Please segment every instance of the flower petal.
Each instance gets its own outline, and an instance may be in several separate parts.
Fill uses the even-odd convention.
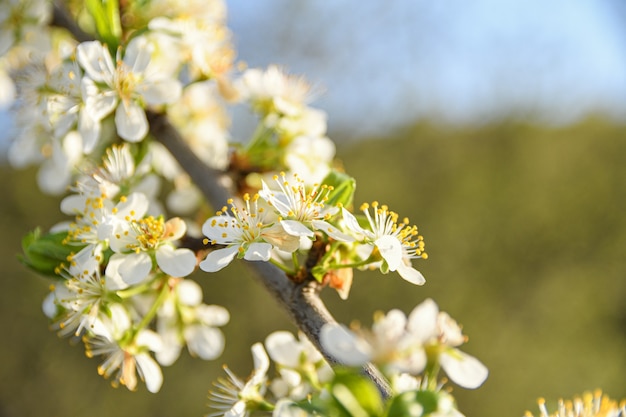
[[[300,359],[301,349],[299,349],[299,344],[292,333],[287,331],[276,331],[268,336],[265,341],[265,346],[269,355],[273,361],[282,365],[292,368],[297,368],[300,363]]]
[[[439,309],[437,305],[431,298],[425,300],[413,309],[408,318],[407,329],[422,343],[428,342],[432,338],[436,337],[437,333],[437,318],[439,313]]]
[[[172,104],[180,98],[182,91],[182,86],[177,80],[171,79],[166,79],[164,80],[155,80],[151,82],[147,82],[142,85],[141,95],[145,101],[146,104],[151,106],[165,104]]]
[[[325,324],[322,328],[320,334],[320,340],[322,345],[330,355],[343,364],[350,366],[359,366],[364,364],[371,359],[371,348],[369,344],[344,327],[338,324]]]
[[[205,360],[211,360],[220,356],[223,351],[225,343],[222,332],[216,328],[195,324],[196,325],[187,326],[184,331],[184,336],[190,353]]]
[[[271,244],[264,242],[252,242],[248,247],[243,258],[249,261],[267,261],[270,259],[272,246]]]
[[[295,220],[283,220],[280,222],[285,232],[290,235],[301,237],[299,236],[313,237],[315,233],[300,222]]]
[[[383,258],[387,263],[390,271],[396,271],[403,261],[402,257],[403,255],[402,245],[400,241],[397,237],[389,235],[384,235],[375,240],[374,244],[375,244]]]
[[[227,266],[234,258],[238,251],[238,246],[232,246],[221,249],[217,249],[209,253],[205,259],[199,265],[200,269],[206,272],[215,272],[220,270]]]
[[[155,360],[147,353],[141,353],[135,356],[135,359],[137,363],[137,371],[146,384],[148,391],[155,393],[159,391],[163,382],[163,377],[161,369]]]
[[[367,231],[360,226],[357,219],[354,215],[344,208],[342,208],[342,214],[346,227],[351,231],[362,235],[367,236],[371,235],[371,232]]]
[[[406,262],[401,262],[397,269],[398,274],[405,280],[413,284],[418,285],[423,285],[426,281],[422,274],[411,266],[404,263]]]
[[[237,226],[232,217],[223,215],[224,216],[213,216],[206,220],[202,226],[202,233],[212,241],[222,244],[230,244],[237,240],[241,234],[240,230]]]
[[[118,106],[115,115],[115,121],[117,128],[117,132],[120,137],[130,142],[139,142],[145,137],[148,132],[148,123],[144,109],[135,102],[131,100],[123,101]]]
[[[267,372],[269,368],[270,363],[269,358],[262,344],[257,342],[251,347],[251,351],[253,358],[254,365],[254,369],[253,374],[248,384],[256,385],[260,383],[264,379]]]
[[[114,67],[112,58],[105,45],[98,41],[88,41],[78,45],[76,49],[76,54],[77,60],[88,76],[96,82],[107,82],[111,80],[114,72]]]
[[[319,220],[312,220],[312,226],[316,229],[322,230],[329,236],[334,239],[338,241],[345,242],[351,242],[355,240],[352,236],[346,234],[339,231],[336,227],[329,223],[325,221]]]
[[[202,290],[199,284],[192,280],[181,280],[176,287],[176,293],[178,297],[179,302],[183,305],[190,306],[197,306],[201,304],[202,300]]]
[[[169,245],[161,245],[156,252],[156,261],[161,270],[172,277],[183,277],[192,273],[196,265],[196,258],[194,252],[185,248],[175,249]]]
[[[463,388],[472,389],[478,388],[486,379],[488,375],[488,368],[477,359],[472,356],[453,348],[443,351],[439,358],[440,363],[443,369],[451,380]]]
[[[148,277],[150,272],[152,269],[152,261],[148,254],[142,252],[140,253],[132,253],[127,255],[123,255],[123,260],[118,268],[118,272],[124,282],[131,286],[141,283]]]

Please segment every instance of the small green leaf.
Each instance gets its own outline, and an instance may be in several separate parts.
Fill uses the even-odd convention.
[[[325,204],[331,206],[336,206],[340,204],[348,208],[352,203],[356,186],[356,180],[352,177],[346,174],[335,171],[331,171],[324,179],[322,183],[333,187],[333,190],[329,194],[328,199]]]
[[[327,271],[323,266],[317,265],[311,269],[311,273],[316,280],[321,283]]]
[[[438,410],[438,397],[437,393],[429,391],[420,391],[410,391],[402,393],[391,400],[385,417],[417,417],[426,416]]]
[[[330,390],[332,397],[353,417],[381,416],[383,407],[382,398],[377,388],[370,379],[353,370],[340,368],[335,370],[335,377],[332,382]]]
[[[100,39],[108,45],[110,52],[114,55],[120,43],[122,32],[119,10],[119,5],[118,0],[85,0],[86,7],[95,24],[96,30]]]
[[[81,247],[69,246],[63,243],[67,236],[66,232],[55,233],[42,235],[40,229],[36,229],[24,237],[22,241],[22,245],[23,255],[19,256],[20,261],[33,270],[41,274],[59,279],[61,278],[55,271],[61,263],[66,262],[70,254],[81,249]]]

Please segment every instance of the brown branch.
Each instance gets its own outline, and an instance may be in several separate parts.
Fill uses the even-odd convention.
[[[301,330],[326,358],[331,363],[337,364],[336,360],[328,355],[320,344],[320,332],[323,324],[337,323],[319,296],[321,285],[312,279],[298,284],[292,281],[278,267],[266,262],[245,262],[255,277],[273,297],[277,303],[283,307],[297,327]],[[163,114],[148,111],[147,116],[152,136],[166,147],[200,190],[209,203],[215,207],[220,207],[233,195],[229,189],[231,180],[225,173],[211,168],[199,159],[185,142],[178,131]],[[53,24],[65,27],[81,41],[89,40],[89,35],[85,34],[68,16],[66,11],[55,3]],[[363,370],[377,386],[384,397],[388,397],[392,394],[388,383],[375,367],[368,364]]]
[[[298,328],[302,331],[326,358],[331,363],[338,363],[326,353],[320,343],[320,332],[323,324],[337,323],[319,296],[321,285],[315,281],[309,280],[299,283],[295,283],[288,278],[285,273],[275,266],[266,262],[245,262],[255,277],[284,309]],[[227,187],[226,175],[209,167],[200,160],[187,145],[176,129],[172,126],[164,115],[148,112],[151,134],[166,147],[204,194],[205,198],[214,206],[221,206],[231,195]],[[388,383],[372,365],[366,365],[364,371],[378,387],[383,397],[388,397],[392,394]]]
[[[79,42],[83,42],[93,40],[93,36],[90,35],[85,32],[79,27],[74,19],[72,19],[69,13],[60,1],[55,1],[54,4],[52,20],[49,25],[64,28],[70,32]]]

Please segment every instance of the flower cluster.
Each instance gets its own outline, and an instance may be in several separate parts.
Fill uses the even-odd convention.
[[[253,415],[257,412],[271,412],[273,417],[302,417],[319,415],[345,417],[364,415],[375,416],[464,417],[457,409],[454,399],[440,384],[432,384],[434,380],[427,377],[420,379],[406,373],[394,375],[392,393],[385,403],[380,393],[371,382],[360,374],[360,369],[338,368],[332,369],[310,342],[301,335],[297,340],[291,332],[277,331],[267,337],[264,344],[256,343],[252,348],[255,369],[247,380],[242,380],[225,366],[227,377],[218,379],[209,393],[210,407],[215,410],[208,416],[236,416],[241,417]],[[271,363],[270,357],[274,364],[275,375],[272,379],[268,376]],[[340,344],[347,341],[337,340]]]
[[[12,107],[15,132],[8,159],[16,167],[39,164],[38,183],[43,192],[65,196],[59,206],[72,220],[54,226],[47,235],[35,230],[23,240],[25,264],[55,281],[42,307],[60,336],[82,339],[88,356],[103,356],[98,373],[134,391],[142,379],[150,392],[158,392],[163,382],[161,367],[173,364],[186,346],[190,354],[206,360],[216,359],[225,347],[221,327],[229,321],[229,312],[221,306],[204,304],[201,286],[190,277],[197,267],[206,273],[220,271],[236,259],[273,263],[295,283],[336,289],[343,300],[348,297],[355,269],[378,269],[381,273],[396,272],[407,282],[420,286],[426,282],[412,262],[427,258],[424,240],[416,227],[379,202],[361,205],[359,214],[352,211],[356,180],[334,168],[335,146],[327,136],[326,113],[309,106],[315,90],[308,82],[273,65],[264,70],[235,64],[223,0],[176,0],[67,2],[68,17],[92,32],[73,38],[79,26],[64,31],[47,27],[54,13],[54,25],[65,10],[45,0],[5,1],[0,7],[0,79],[3,102],[15,96]],[[332,368],[304,335],[277,331],[252,347],[255,368],[249,380],[240,379],[229,368],[210,393],[214,416],[246,416],[256,411],[270,412],[275,416],[461,416],[438,374],[440,368],[459,386],[476,389],[485,380],[488,371],[478,360],[456,349],[466,340],[457,324],[428,299],[407,316],[396,309],[377,318],[371,331],[351,331],[334,324],[321,329],[321,343],[325,353],[348,367]],[[224,202],[205,201],[190,177],[166,147],[162,131],[169,121],[201,163],[227,172],[233,197],[212,216],[208,214]],[[231,140],[228,106],[246,104],[259,121],[249,141]],[[385,399],[375,384],[353,368],[368,362],[378,365],[391,384],[391,399]],[[276,376],[268,376],[272,362]]]
[[[325,243],[331,243],[313,273],[321,282],[326,277],[334,277],[333,285],[345,299],[351,284],[351,272],[347,282],[336,283],[340,278],[338,272],[354,267],[367,268],[379,268],[382,272],[397,271],[404,280],[421,286],[425,281],[421,273],[412,267],[411,260],[415,258],[427,259],[423,237],[418,234],[416,226],[409,226],[408,218],[397,224],[398,215],[384,205],[379,208],[377,201],[371,205],[376,209],[372,218],[364,205],[367,225],[361,226],[357,218],[345,208],[335,192],[335,187],[326,183],[309,186],[295,173],[290,180],[286,173],[273,176],[275,187],[271,187],[263,181],[261,190],[253,196],[245,193],[242,204],[238,205],[232,199],[228,201],[230,208],[224,207],[202,225],[202,231],[207,238],[204,242],[225,247],[212,250],[200,264],[200,268],[208,272],[215,272],[225,267],[237,257],[250,261],[272,261],[293,276],[298,275],[300,271],[295,252],[301,249],[309,249],[314,241],[320,240]],[[289,268],[280,259],[280,253],[292,254],[293,267]]]
[[[216,410],[208,416],[246,416],[255,411],[273,411],[272,415],[277,417],[303,415],[308,415],[302,410],[288,410],[290,406],[313,395],[319,395],[323,388],[333,377],[332,369],[315,348],[301,333],[297,340],[291,332],[279,331],[271,334],[267,337],[264,344],[258,343],[254,344],[251,349],[254,361],[254,369],[250,377],[244,382],[227,367],[223,367],[228,377],[220,379],[214,384],[215,388],[209,392],[211,407]],[[268,376],[270,357],[273,362],[277,376],[271,380]]]
[[[573,401],[560,399],[554,412],[550,413],[547,408],[545,399],[541,398],[538,401],[540,412],[539,417],[622,417],[626,416],[626,400],[623,400],[619,403],[603,394],[601,390],[596,390],[594,393],[586,392],[581,396],[574,397]],[[528,410],[525,415],[527,417],[534,417],[532,413]]]
[[[467,340],[457,323],[444,312],[440,312],[435,302],[428,298],[412,310],[408,317],[399,310],[392,310],[385,315],[378,315],[370,331],[358,328],[352,331],[338,324],[327,324],[322,328],[321,341],[326,351],[340,362],[352,366],[359,366],[369,362],[379,365],[388,378],[393,382],[397,381],[401,384],[395,387],[398,392],[407,383],[408,375],[416,376],[424,372],[424,378],[430,388],[437,387],[438,381],[437,373],[440,368],[444,370],[450,379],[461,387],[473,389],[478,387],[486,380],[488,373],[487,368],[475,358],[456,349]]]
[[[214,359],[221,354],[224,344],[223,336],[218,327],[228,323],[229,315],[225,308],[203,304],[201,286],[186,278],[196,269],[196,255],[190,249],[177,247],[186,230],[183,219],[149,215],[150,201],[146,195],[130,188],[128,174],[134,172],[134,164],[128,146],[113,147],[102,166],[78,182],[74,189],[75,193],[62,200],[62,212],[74,216],[74,221],[55,226],[55,232],[64,236],[62,245],[74,249],[54,271],[62,280],[54,285],[44,304],[44,311],[53,321],[61,336],[83,337],[88,356],[103,355],[104,359],[98,373],[111,378],[114,385],[122,384],[133,390],[137,385],[137,374],[144,380],[149,391],[158,392],[163,381],[159,365],[169,365],[176,361],[183,345],[187,345],[191,354],[206,359]]]
[[[308,106],[307,102],[311,99],[311,86],[302,78],[289,75],[274,65],[265,70],[248,69],[234,83],[238,98],[249,103],[251,107],[260,117],[260,125],[240,157],[249,163],[251,162],[267,170],[283,169],[299,173],[302,179],[309,185],[319,182],[332,170],[332,164],[335,154],[335,145],[326,135],[326,115],[321,111]]]
[[[18,93],[12,108],[15,114],[15,138],[9,152],[9,161],[17,167],[40,163],[39,187],[46,193],[60,194],[75,180],[86,157],[97,158],[110,144],[123,140],[130,142],[144,141],[149,132],[146,110],[166,112],[169,106],[177,108],[174,123],[187,127],[185,135],[197,150],[201,148],[220,150],[215,156],[203,158],[212,165],[224,167],[227,161],[225,128],[227,124],[223,109],[203,113],[201,122],[187,123],[197,117],[197,112],[183,112],[179,107],[204,108],[207,100],[218,103],[222,93],[216,86],[231,67],[233,54],[225,24],[225,9],[221,1],[214,1],[209,8],[205,2],[150,2],[138,15],[132,12],[136,2],[130,2],[124,16],[125,30],[133,35],[122,43],[120,29],[115,33],[99,33],[102,40],[77,43],[63,34],[55,34],[55,43],[28,43],[38,30],[52,38],[44,26],[51,16],[51,3],[44,1],[19,1],[1,5],[0,10],[0,32],[5,34],[0,49],[0,73],[11,73]],[[77,15],[84,13],[78,3],[69,9]],[[116,22],[96,22],[100,30]],[[206,135],[206,126],[214,126],[215,135]],[[201,130],[205,133],[201,142],[197,139]],[[146,17],[147,21],[138,20],[139,15]],[[161,16],[166,9],[169,17]]]

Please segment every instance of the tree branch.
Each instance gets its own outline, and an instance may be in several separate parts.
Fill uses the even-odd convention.
[[[296,283],[292,281],[278,268],[270,263],[264,262],[249,262],[244,262],[252,272],[255,277],[283,308],[287,312],[294,323],[309,339],[325,357],[329,362],[337,364],[337,360],[327,355],[320,342],[320,332],[323,324],[337,323],[319,296],[321,285],[315,281],[309,280],[300,283]],[[214,206],[220,207],[231,195],[227,187],[229,182],[226,175],[209,167],[200,160],[187,145],[176,129],[172,126],[164,115],[148,111],[148,117],[151,134],[166,147],[200,189],[207,200]],[[388,397],[392,394],[388,383],[375,367],[368,365],[363,370],[377,386],[384,397]]]
[[[322,347],[320,341],[320,330],[325,323],[337,323],[319,296],[321,285],[312,279],[298,284],[292,281],[278,267],[266,262],[245,262],[255,277],[283,308],[295,324],[311,341],[330,363],[338,363],[335,359],[329,356]],[[147,116],[152,136],[165,146],[186,172],[210,204],[219,208],[233,195],[230,191],[231,183],[230,179],[225,173],[211,168],[201,161],[189,147],[176,129],[163,114],[147,111]],[[52,24],[67,29],[80,41],[91,40],[90,36],[82,31],[68,15],[65,9],[55,2]],[[392,394],[388,383],[376,368],[368,364],[362,369],[377,386],[384,397],[388,397]]]
[[[52,20],[49,25],[64,28],[70,32],[76,39],[77,41],[82,42],[93,40],[93,37],[88,34],[81,29],[77,24],[69,15],[66,9],[60,1],[54,1]]]

